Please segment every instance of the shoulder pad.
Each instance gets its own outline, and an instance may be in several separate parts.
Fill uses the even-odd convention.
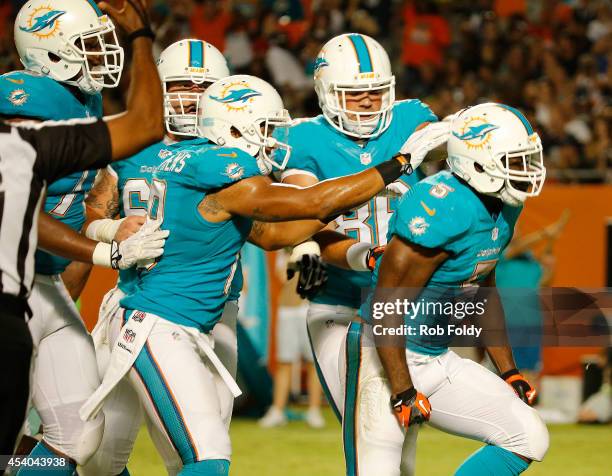
[[[0,114],[7,116],[17,116],[45,120],[63,120],[87,116],[85,107],[63,86],[58,82],[46,76],[27,71],[16,71],[0,76]]]

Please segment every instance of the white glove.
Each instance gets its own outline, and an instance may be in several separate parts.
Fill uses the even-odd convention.
[[[126,269],[133,266],[138,263],[155,259],[162,255],[165,241],[169,234],[169,230],[158,230],[161,225],[161,221],[147,221],[138,232],[118,244],[116,256],[112,257],[112,267],[116,269]]]
[[[399,153],[403,155],[410,155],[410,165],[414,171],[420,166],[429,151],[443,144],[447,141],[450,134],[450,122],[443,121],[429,124],[425,127],[413,133],[406,141],[401,148]]]

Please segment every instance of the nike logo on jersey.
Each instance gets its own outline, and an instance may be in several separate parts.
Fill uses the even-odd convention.
[[[15,79],[7,77],[5,77],[6,80],[11,82],[15,84],[20,84],[18,85],[24,84],[24,80],[22,79]]]
[[[232,153],[219,153],[218,156],[225,157],[235,158],[239,155],[235,152],[230,152]]]
[[[420,202],[423,207],[428,215],[433,217],[436,213],[436,209],[431,209],[422,201]]]

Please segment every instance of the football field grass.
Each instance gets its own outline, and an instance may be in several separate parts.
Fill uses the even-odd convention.
[[[343,476],[344,470],[341,442],[341,429],[330,411],[325,411],[327,426],[321,430],[310,429],[304,422],[293,422],[284,427],[264,430],[257,426],[256,420],[237,418],[232,422],[231,435],[233,446],[233,458],[230,471],[231,476]],[[524,474],[532,476],[599,476],[612,475],[612,426],[552,425],[548,428],[551,436],[551,446],[544,462],[535,464]],[[417,455],[417,476],[441,476],[452,475],[459,464],[482,444],[447,434],[425,426],[419,433]],[[161,476],[167,474],[146,432],[142,429],[128,467],[133,476]]]

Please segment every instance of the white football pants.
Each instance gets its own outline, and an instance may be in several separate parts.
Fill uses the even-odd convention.
[[[102,438],[105,418],[101,412],[93,421],[84,422],[79,418],[78,411],[80,407],[93,393],[100,382],[92,340],[73,301],[67,291],[59,275],[50,276],[37,274],[28,303],[33,313],[32,319],[28,322],[34,343],[32,401],[43,423],[43,440],[47,445],[74,460],[79,464],[83,464],[91,457],[98,447]]]
[[[548,431],[537,411],[520,400],[511,387],[496,375],[473,361],[461,358],[450,350],[438,356],[428,356],[407,350],[406,355],[415,388],[429,398],[432,409],[429,424],[446,432],[494,445],[536,461],[542,460],[548,448],[549,440]],[[417,426],[405,434],[391,411],[390,402],[391,391],[373,342],[371,326],[355,322],[349,325],[340,355],[340,377],[346,389],[343,425],[343,436],[347,475],[372,476],[391,476],[404,474],[402,456],[407,439],[415,440]]]

